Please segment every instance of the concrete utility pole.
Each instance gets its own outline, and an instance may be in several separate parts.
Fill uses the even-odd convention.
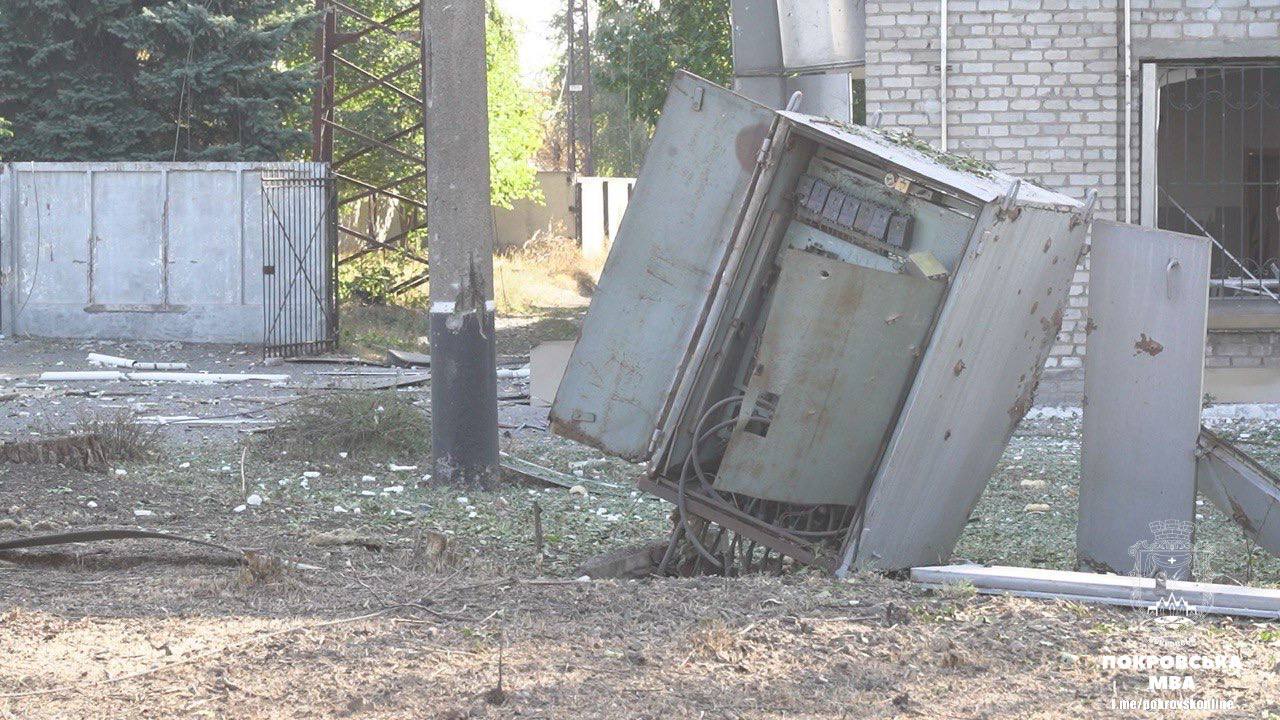
[[[430,268],[430,339],[432,359],[432,409],[433,475],[437,483],[491,486],[499,476],[493,294],[492,290],[494,231],[489,199],[490,195],[485,38],[485,0],[422,0],[424,70],[428,245]]]

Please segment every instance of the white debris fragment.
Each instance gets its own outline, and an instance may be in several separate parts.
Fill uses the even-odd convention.
[[[389,463],[389,470],[392,472],[399,472],[414,471],[418,470],[418,465],[398,465],[394,463]]]
[[[1046,481],[1041,479],[1029,479],[1020,481],[1020,487],[1031,489],[1038,489],[1046,486]]]
[[[361,496],[370,497],[376,496],[378,494],[372,490],[362,490],[360,493]]]
[[[390,486],[383,488],[383,494],[399,494],[403,493],[404,489],[404,485],[397,485],[393,486]]]
[[[180,470],[181,469],[186,469],[191,467],[191,463],[189,462],[184,462],[179,465]]]
[[[360,479],[364,482],[376,482],[376,477],[372,475],[365,475]]]
[[[338,454],[340,458],[345,459],[348,457],[349,453],[345,451],[342,451],[338,453]]]
[[[592,467],[595,467],[607,464],[608,460],[604,458],[593,458],[588,460],[577,461],[569,463],[569,467],[572,469],[584,469]]]
[[[528,365],[517,368],[497,368],[496,377],[504,379],[523,378],[530,378],[530,369]]]
[[[240,513],[244,512],[247,506],[245,504],[241,504],[232,509],[234,513]]]
[[[468,497],[464,496],[460,496],[456,498],[456,502],[461,505],[466,505],[470,502]]]
[[[113,471],[116,476],[125,476],[128,474],[126,469],[118,468]]]
[[[1046,513],[1051,509],[1048,504],[1040,503],[1029,503],[1024,508],[1024,512],[1031,513]]]
[[[349,511],[341,505],[336,505],[332,508],[334,513],[344,514]]]
[[[134,509],[133,514],[137,517],[143,517],[154,516],[155,513],[153,511],[146,509]]]
[[[98,504],[94,501],[91,500],[86,502],[86,507],[91,508],[97,508]]]
[[[569,495],[578,495],[584,497],[588,497],[589,493],[584,486],[579,484],[572,486],[569,490]]]
[[[251,506],[259,506],[263,504],[263,499],[261,495],[256,493],[249,495],[246,499],[246,503]]]
[[[320,472],[316,471],[303,471],[303,477],[311,479],[312,478],[320,478]]]
[[[591,580],[590,575],[583,575],[576,578],[577,582],[590,582]]]

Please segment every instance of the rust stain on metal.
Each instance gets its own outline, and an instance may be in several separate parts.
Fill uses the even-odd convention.
[[[1064,317],[1062,308],[1058,308],[1050,317],[1040,317],[1040,323],[1045,333],[1055,336],[1060,332]]]
[[[1098,325],[1094,319],[1090,317],[1086,319],[1085,328],[1085,332],[1086,336],[1088,335],[1098,328]]]
[[[1244,509],[1237,500],[1224,492],[1229,503],[1232,509],[1233,520],[1240,526],[1243,531],[1251,537],[1256,537],[1257,533],[1257,529],[1252,522]]]
[[[902,313],[895,313],[887,317],[886,317],[884,321],[886,325],[890,325],[894,323],[902,317]]]
[[[1164,348],[1162,344],[1149,337],[1145,333],[1141,333],[1137,341],[1135,341],[1135,356],[1140,353],[1145,353],[1152,356],[1157,355],[1162,352]]]
[[[1030,308],[1030,314],[1034,315],[1038,311],[1039,305],[1039,301],[1034,301]]]
[[[958,360],[953,368],[953,375],[958,376],[965,370],[966,366],[963,360]]]

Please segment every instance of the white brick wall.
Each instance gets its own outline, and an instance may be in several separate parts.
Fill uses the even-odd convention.
[[[1124,139],[1123,2],[1112,0],[953,0],[949,1],[948,88],[947,108],[949,149],[981,158],[1007,171],[1079,198],[1092,187],[1099,191],[1098,217],[1123,217]],[[867,33],[866,70],[868,122],[886,128],[907,129],[936,144],[941,136],[939,0],[866,0]],[[1280,0],[1132,0],[1131,29],[1135,44],[1147,39],[1240,39],[1280,37]],[[1085,339],[1083,314],[1087,306],[1088,256],[1076,275],[1062,329],[1047,366],[1072,370],[1081,366]],[[1140,73],[1133,69],[1133,220],[1138,216]]]

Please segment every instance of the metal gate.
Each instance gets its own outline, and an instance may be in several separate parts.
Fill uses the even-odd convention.
[[[337,304],[337,207],[333,179],[329,177],[278,176],[262,178],[262,190],[264,353],[265,357],[287,357],[320,353],[335,349],[338,337]]]

